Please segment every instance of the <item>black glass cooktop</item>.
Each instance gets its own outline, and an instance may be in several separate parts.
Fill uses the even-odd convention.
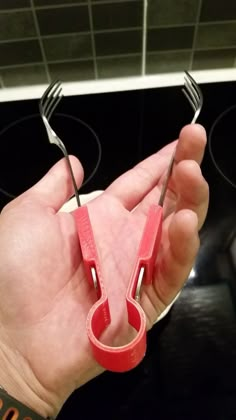
[[[74,393],[65,405],[58,419],[68,419],[72,418],[91,419],[95,416],[104,420],[127,418],[132,419],[227,420],[236,419],[236,318],[235,314],[236,296],[236,278],[231,249],[236,235],[236,180],[235,159],[236,83],[203,84],[204,106],[199,120],[211,135],[211,143],[213,156],[220,172],[216,169],[208,148],[202,165],[203,174],[207,178],[210,188],[210,206],[207,219],[201,233],[201,246],[194,270],[177,302],[168,316],[153,328],[148,337],[148,350],[145,359],[134,371],[123,374],[106,373]],[[139,91],[99,94],[63,98],[51,123],[66,145],[68,152],[79,157],[85,169],[85,183],[81,190],[82,193],[104,188],[119,175],[147,156],[178,136],[180,129],[191,120],[192,112],[179,86]],[[11,199],[33,185],[62,155],[55,146],[49,145],[38,110],[38,100],[8,103],[0,103],[0,142],[1,146],[0,167],[0,204],[1,208]]]

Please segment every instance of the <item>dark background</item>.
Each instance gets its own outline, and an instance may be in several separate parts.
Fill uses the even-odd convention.
[[[201,247],[195,266],[195,277],[189,279],[179,299],[168,316],[153,328],[148,335],[148,348],[146,357],[134,371],[123,374],[106,373],[74,393],[65,405],[58,419],[76,418],[81,419],[92,419],[95,415],[104,419],[141,418],[197,420],[202,419],[227,420],[236,418],[236,330],[235,307],[236,297],[235,268],[230,250],[235,239],[235,228],[236,190],[223,179],[213,164],[208,148],[201,168],[210,186],[210,206],[206,222],[201,232]],[[100,94],[64,98],[52,120],[52,125],[61,137],[69,152],[78,156],[85,168],[85,180],[89,177],[97,161],[98,148],[92,131],[73,118],[78,118],[90,125],[100,140],[103,155],[97,172],[81,191],[85,193],[97,189],[104,188],[120,174],[148,155],[177,137],[181,127],[192,120],[192,110],[178,87],[138,91]],[[1,147],[0,168],[0,206],[5,205],[10,199],[2,190],[17,196],[35,182],[61,157],[60,150],[48,143],[45,130],[38,114],[38,100],[0,104],[0,143]],[[211,139],[214,155],[222,170],[232,181],[236,183],[235,156],[235,133],[236,109],[232,108],[214,128]],[[216,119],[222,112],[236,104],[236,83],[203,84],[204,105],[199,121],[204,125],[209,134]]]

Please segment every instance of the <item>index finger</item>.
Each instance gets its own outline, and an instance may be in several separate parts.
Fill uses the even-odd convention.
[[[184,127],[181,131],[179,137],[179,141],[177,145],[175,157],[175,162],[178,163],[183,160],[194,160],[200,165],[202,161],[204,154],[207,139],[206,134],[204,127],[198,124],[191,124]]]
[[[111,194],[119,200],[127,210],[131,210],[138,205],[143,198],[156,186],[164,172],[176,144],[176,142],[173,142],[158,152],[152,155],[138,164],[115,180],[105,191],[105,193]]]
[[[175,141],[169,144],[156,153],[149,157],[121,176],[108,187],[105,192],[114,196],[123,204],[126,209],[131,210],[139,204],[157,185],[163,176],[167,168],[172,155],[176,147],[176,161],[178,162],[185,159],[192,159],[199,163],[200,163],[203,157],[206,141],[206,136],[205,129],[201,126],[197,124],[185,126],[180,132],[179,141]],[[157,188],[153,198],[153,199],[157,200],[160,192]]]

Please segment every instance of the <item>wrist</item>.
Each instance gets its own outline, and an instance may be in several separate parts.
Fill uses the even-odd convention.
[[[0,351],[0,363],[1,367],[0,378],[0,387],[10,396],[44,418],[52,417],[56,413],[55,407],[52,407],[48,398],[47,392],[42,388],[26,363],[20,355],[12,355],[11,351],[3,346],[1,342]]]

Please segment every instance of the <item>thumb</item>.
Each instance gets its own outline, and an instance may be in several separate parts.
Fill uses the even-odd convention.
[[[71,175],[68,166],[68,164],[65,158],[63,158],[53,166],[45,176],[36,184],[25,193],[28,195],[33,196],[43,204],[52,208],[57,212],[66,201],[73,195],[74,191]],[[77,158],[73,156],[69,156],[70,161],[75,180],[79,189],[83,181],[83,168],[81,164]]]

